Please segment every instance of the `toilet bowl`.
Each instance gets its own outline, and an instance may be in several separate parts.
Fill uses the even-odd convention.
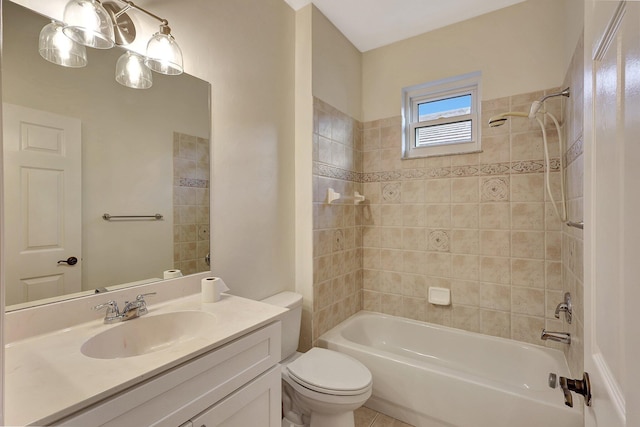
[[[320,348],[313,348],[305,353],[296,353],[298,342],[301,315],[302,299],[301,295],[290,292],[284,292],[262,301],[290,309],[281,319],[283,332],[282,337],[282,356],[281,367],[282,373],[283,427],[354,427],[354,410],[362,406],[371,395],[372,389],[372,376],[369,370],[357,360],[347,355],[331,350]]]

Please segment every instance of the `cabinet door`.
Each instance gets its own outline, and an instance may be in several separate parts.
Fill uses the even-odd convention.
[[[281,427],[281,369],[278,365],[237,391],[191,420],[193,427]]]

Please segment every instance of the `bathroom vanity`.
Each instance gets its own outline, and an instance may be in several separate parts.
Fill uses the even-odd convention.
[[[200,293],[155,304],[149,301],[148,315],[108,326],[98,319],[11,342],[6,347],[6,411],[5,422],[9,425],[58,425],[107,426],[139,425],[196,426],[279,426],[281,417],[280,352],[281,333],[278,317],[287,310],[243,298],[225,295],[221,301],[207,304],[201,303]]]

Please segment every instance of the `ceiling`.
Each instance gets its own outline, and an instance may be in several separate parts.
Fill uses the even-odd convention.
[[[312,2],[357,48],[363,52],[458,22],[525,1],[526,0],[338,0],[284,0],[296,11]]]

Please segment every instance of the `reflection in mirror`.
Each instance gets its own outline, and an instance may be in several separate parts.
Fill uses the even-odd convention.
[[[65,68],[46,61],[38,54],[39,31],[51,20],[6,0],[3,4],[3,62],[2,81],[5,214],[5,273],[7,310],[112,288],[150,282],[177,275],[167,270],[179,269],[184,275],[209,270],[205,257],[209,254],[209,188],[210,84],[189,75],[169,76],[153,73],[153,87],[143,90],[131,89],[118,84],[115,79],[116,62],[123,52],[120,48],[105,50],[87,49],[87,66],[83,68]],[[150,216],[149,218],[113,218],[121,216]],[[102,218],[105,213],[114,216],[109,220]]]

